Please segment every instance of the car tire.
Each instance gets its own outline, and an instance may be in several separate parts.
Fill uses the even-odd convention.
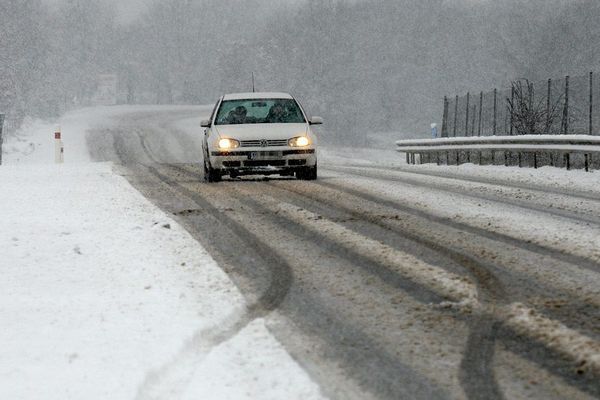
[[[310,181],[317,180],[318,174],[318,169],[316,164],[314,167],[307,167],[297,171],[296,175],[297,179],[302,180],[306,180]]]
[[[210,164],[205,162],[204,165],[204,177],[206,182],[211,183],[220,182],[222,178],[222,176],[219,170],[213,169],[210,165]]]

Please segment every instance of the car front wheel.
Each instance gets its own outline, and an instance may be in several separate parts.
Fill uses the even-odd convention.
[[[297,179],[303,180],[307,180],[311,181],[313,180],[317,180],[318,173],[318,169],[316,164],[314,167],[307,167],[300,170],[296,172],[296,175]]]
[[[205,161],[204,166],[204,177],[206,182],[212,183],[221,181],[222,177],[220,171],[215,169],[210,166],[210,163]]]

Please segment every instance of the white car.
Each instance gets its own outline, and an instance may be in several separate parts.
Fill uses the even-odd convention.
[[[201,126],[206,129],[203,143],[205,178],[209,182],[216,182],[228,175],[233,178],[242,175],[267,175],[278,174],[284,176],[295,176],[303,180],[317,180],[317,138],[311,129],[311,125],[320,125],[324,121],[319,117],[308,118],[300,105],[291,95],[283,93],[241,93],[225,95],[217,103],[209,120],[202,121]]]

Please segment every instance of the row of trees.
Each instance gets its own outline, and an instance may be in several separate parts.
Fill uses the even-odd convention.
[[[25,116],[46,117],[56,116],[68,109],[85,104],[95,90],[95,77],[103,71],[110,70],[114,61],[114,45],[117,41],[116,16],[107,5],[81,0],[68,0],[52,12],[39,0],[3,0],[0,4],[0,112],[6,113],[8,128],[16,128]]]
[[[304,101],[310,112],[326,116],[329,130],[352,141],[367,131],[399,130],[416,135],[426,132],[428,125],[441,115],[441,96],[490,88],[521,77],[533,80],[596,69],[600,56],[593,45],[600,36],[600,4],[595,0],[568,2],[557,0],[510,0],[477,3],[458,0],[303,0],[275,5],[266,0],[156,0],[138,19],[126,25],[120,24],[110,4],[85,0],[64,0],[56,7],[48,8],[39,0],[3,0],[0,5],[0,109],[8,111],[15,125],[26,114],[44,117],[59,114],[67,109],[89,104],[99,73],[117,73],[121,81],[121,101],[137,103],[211,103],[223,92],[251,90],[251,72],[256,72],[258,90],[290,91]]]

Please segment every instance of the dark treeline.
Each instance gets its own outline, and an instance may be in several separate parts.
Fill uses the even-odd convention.
[[[325,116],[328,129],[340,136],[359,137],[362,131],[400,131],[413,136],[425,134],[429,123],[440,119],[443,96],[507,86],[512,79],[525,78],[536,80],[599,69],[600,51],[596,49],[600,33],[600,4],[595,0],[568,2],[546,0],[481,2],[440,0],[307,0],[274,6],[268,0],[158,0],[136,20],[128,24],[120,24],[114,8],[101,2],[66,0],[50,8],[39,0],[3,0],[0,5],[0,110],[8,113],[14,127],[25,116],[50,117],[69,109],[92,104],[99,74],[118,74],[120,85],[120,102],[142,104],[208,104],[225,92],[251,90],[251,72],[255,71],[258,90],[290,91],[304,102],[311,113]]]

